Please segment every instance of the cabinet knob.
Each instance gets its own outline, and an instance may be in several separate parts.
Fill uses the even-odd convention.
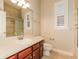
[[[32,56],[30,56],[30,59],[32,59]]]
[[[35,56],[35,54],[32,55]]]

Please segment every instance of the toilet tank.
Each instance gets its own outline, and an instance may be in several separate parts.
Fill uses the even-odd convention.
[[[44,49],[47,50],[51,50],[52,49],[52,45],[48,43],[44,43]]]

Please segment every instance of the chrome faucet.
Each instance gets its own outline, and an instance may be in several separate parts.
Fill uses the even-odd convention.
[[[18,36],[19,41],[20,40],[23,40],[24,36],[24,34],[22,34]]]

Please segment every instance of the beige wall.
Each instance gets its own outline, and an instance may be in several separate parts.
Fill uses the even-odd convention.
[[[72,29],[73,27],[72,34],[72,38],[74,42],[72,43],[74,43],[73,46],[73,51],[74,55],[76,58],[77,59],[78,54],[77,56],[78,53],[78,49],[77,46],[78,42],[77,44],[78,39],[77,34],[78,36],[78,14],[77,16],[78,10],[77,11],[78,5],[78,0],[73,0],[73,15],[72,26],[73,24]]]
[[[0,10],[4,10],[4,0],[0,0]]]
[[[34,35],[35,36],[40,35],[40,0],[28,0],[31,5],[31,8],[30,8],[32,11],[31,10],[32,14],[32,28],[33,29],[29,30],[26,29],[25,35],[29,35],[27,34]],[[27,14],[27,11],[26,12]]]
[[[29,1],[31,4],[31,8],[33,12],[33,26],[32,24],[33,28],[33,35],[38,36],[36,35],[40,35],[40,0],[29,0]]]
[[[60,29],[58,30],[54,28],[55,21],[54,14],[55,10],[54,9],[54,4],[57,2],[59,2],[59,0],[41,0],[41,35],[44,36],[46,41],[50,39],[51,37],[55,39],[56,40],[51,40],[52,42],[53,48],[56,49],[61,50],[67,52],[71,54],[72,53],[73,45],[73,39],[71,38],[71,34],[72,34],[71,30],[72,22],[71,24],[72,20],[72,4],[70,4],[72,1],[70,0],[70,1],[69,6],[69,16],[68,14],[69,18],[68,22],[69,20],[68,24],[69,22],[68,29],[64,29],[62,30]]]

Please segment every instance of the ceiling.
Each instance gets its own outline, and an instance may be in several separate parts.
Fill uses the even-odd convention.
[[[14,7],[18,9],[21,9],[21,7],[20,7],[15,4],[14,4],[9,0],[4,0],[4,2],[8,4],[13,6]]]

